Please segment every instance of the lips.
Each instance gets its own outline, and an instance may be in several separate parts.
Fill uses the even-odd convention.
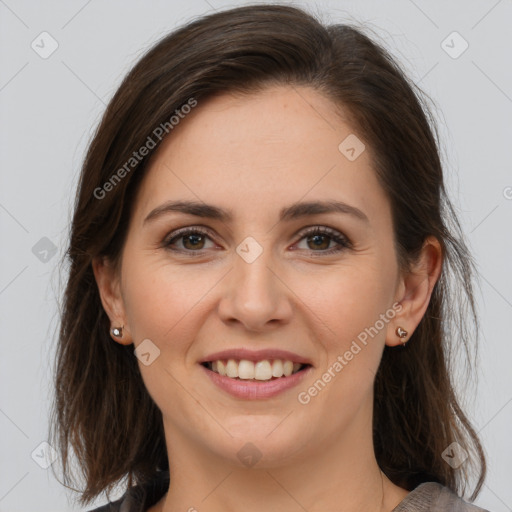
[[[220,375],[220,374],[208,368],[208,363],[204,363],[199,366],[211,382],[217,387],[223,391],[236,398],[246,400],[255,400],[270,399],[279,395],[297,386],[314,368],[309,365],[302,365],[300,370],[288,376],[277,377],[273,377],[269,380],[257,380],[253,379],[247,380]]]
[[[271,349],[255,351],[239,348],[213,353],[202,359],[200,363],[214,384],[236,397],[249,399],[260,398],[269,398],[296,385],[312,367],[310,359],[292,352],[278,349]]]
[[[309,360],[297,354],[287,351],[276,349],[271,349],[254,351],[241,348],[222,351],[211,354],[201,362],[202,365],[212,371],[222,376],[226,376],[233,379],[267,381],[275,378],[288,377],[310,365]]]

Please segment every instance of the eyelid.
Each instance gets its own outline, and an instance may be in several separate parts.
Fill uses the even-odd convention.
[[[171,232],[166,238],[166,240],[170,241],[184,234],[188,234],[190,232],[198,232],[209,236],[213,238],[217,235],[209,228],[199,225],[191,225],[193,226],[188,226],[181,228],[179,228]]]
[[[331,236],[336,236],[343,239],[348,243],[351,243],[348,237],[342,232],[334,228],[325,225],[317,224],[307,226],[301,229],[294,237],[300,237],[300,239],[307,235],[310,235],[315,233],[319,233]]]

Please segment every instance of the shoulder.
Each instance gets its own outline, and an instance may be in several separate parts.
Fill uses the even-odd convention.
[[[113,502],[110,502],[98,508],[92,509],[86,512],[145,512],[147,508],[150,504],[144,498],[135,500],[133,490],[129,490],[121,498]],[[138,486],[135,490],[139,490]]]
[[[88,511],[89,512],[144,512],[150,507],[157,503],[163,496],[168,489],[169,483],[169,471],[159,471],[154,479],[143,484],[139,484],[129,488],[121,498],[115,501],[111,502],[99,507]]]
[[[436,482],[426,482],[421,484],[408,494],[406,497],[392,512],[490,512],[487,510],[476,506],[465,501],[454,493],[452,490]]]
[[[128,494],[125,494],[124,496],[114,502],[110,502],[97,508],[90,510],[86,512],[125,512],[127,509],[126,505],[126,501]],[[132,511],[129,508],[128,511]]]
[[[120,512],[121,502],[122,504],[123,499],[119,499],[119,500],[107,504],[94,509],[89,510],[88,512]]]

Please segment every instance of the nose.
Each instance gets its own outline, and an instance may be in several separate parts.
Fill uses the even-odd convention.
[[[234,258],[234,267],[223,281],[222,295],[218,308],[218,313],[223,322],[234,325],[239,324],[249,331],[257,331],[261,332],[288,323],[292,315],[292,292],[285,284],[282,276],[273,268],[270,251],[266,248],[258,258],[250,263],[236,254]]]

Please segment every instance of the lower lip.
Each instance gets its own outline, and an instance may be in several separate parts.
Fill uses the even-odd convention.
[[[234,397],[239,398],[252,400],[270,398],[276,396],[285,391],[297,385],[309,372],[312,368],[311,366],[287,377],[281,377],[274,380],[266,381],[246,380],[238,380],[225,376],[219,374],[200,365],[214,384]]]

